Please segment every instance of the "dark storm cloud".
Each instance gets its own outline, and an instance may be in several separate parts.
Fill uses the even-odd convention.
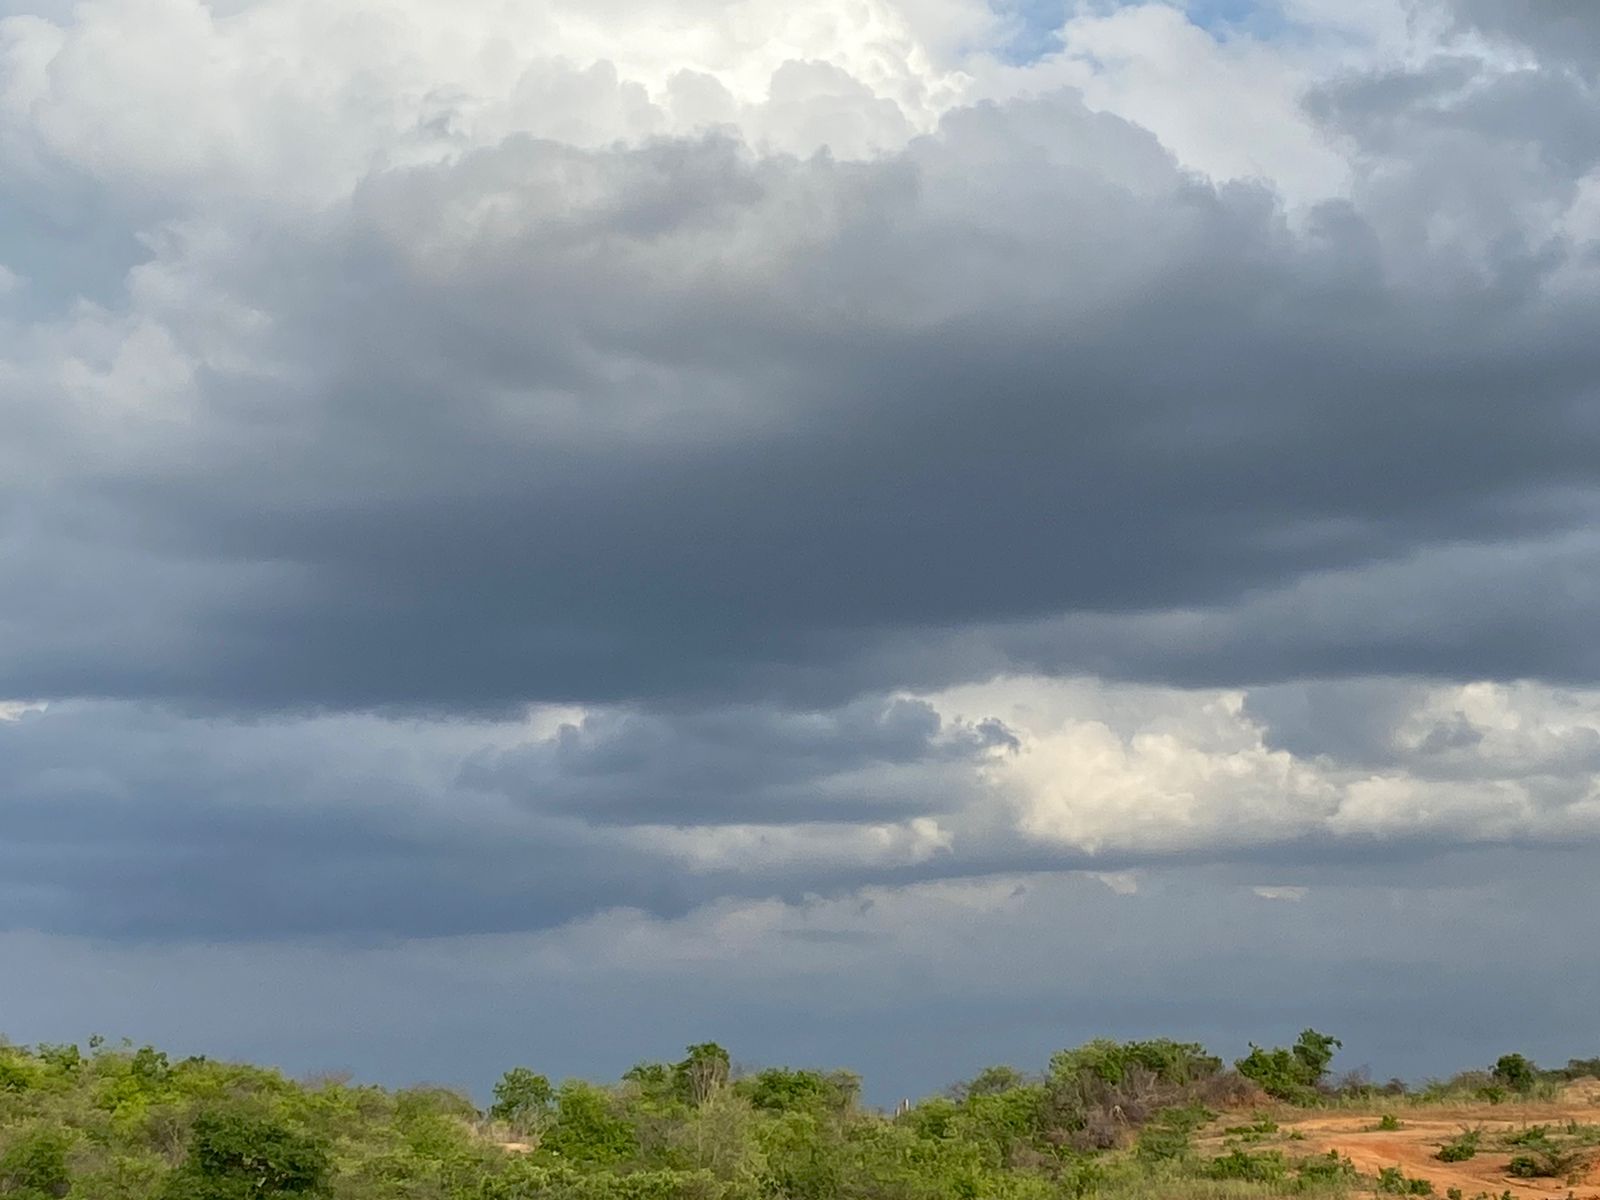
[[[463,771],[463,783],[520,797],[529,803],[603,823],[639,824],[654,821],[683,825],[730,823],[778,824],[835,820],[861,824],[935,813],[970,799],[947,768],[976,760],[985,748],[1016,743],[1013,734],[993,718],[972,726],[948,727],[926,702],[873,698],[825,712],[794,712],[747,706],[677,713],[604,711],[563,727],[553,738],[537,745],[474,759]],[[562,781],[555,795],[545,789],[553,777]]]
[[[130,937],[420,936],[547,928],[615,906],[675,917],[719,896],[801,895],[814,887],[850,888],[897,865],[820,850],[786,858],[692,865],[631,827],[741,824],[852,830],[961,807],[973,797],[972,764],[1009,736],[1000,724],[949,725],[923,703],[864,699],[834,712],[800,713],[751,708],[666,715],[623,711],[598,713],[539,739],[513,726],[398,724],[352,719],[243,723],[195,719],[128,705],[75,705],[0,723],[0,926]],[[907,862],[906,879],[964,868]]]
[[[997,623],[1186,610],[1238,613],[1258,591],[1340,568],[1392,570],[1437,546],[1514,544],[1582,528],[1592,510],[1600,452],[1593,295],[1550,286],[1577,251],[1524,228],[1525,205],[1565,195],[1593,152],[1574,117],[1548,130],[1549,160],[1451,207],[1456,236],[1439,244],[1414,236],[1440,209],[1439,180],[1497,178],[1506,144],[1533,136],[1538,86],[1577,104],[1562,82],[1504,83],[1508,96],[1436,101],[1459,81],[1448,66],[1397,102],[1384,81],[1346,87],[1324,112],[1374,156],[1367,198],[1326,206],[1293,231],[1264,189],[1202,184],[1176,169],[1146,133],[1065,96],[959,111],[903,154],[860,165],[755,157],[717,138],[593,152],[518,138],[450,165],[374,174],[344,211],[312,225],[170,235],[163,323],[194,391],[176,421],[133,416],[128,441],[79,449],[96,432],[65,417],[40,432],[36,453],[61,465],[33,486],[11,484],[14,523],[3,600],[14,630],[0,691],[29,696],[151,696],[225,707],[509,706],[520,700],[736,695],[780,691],[830,703],[864,688],[958,679],[967,668],[948,635]],[[1372,613],[1351,653],[1359,671],[1543,674],[1550,658],[1491,631],[1443,647],[1393,614]],[[1078,667],[1159,678],[1285,678],[1305,669],[1324,631],[1284,614],[1282,635],[1237,670],[1187,639],[1165,661],[1105,648]],[[925,637],[928,655],[906,675],[859,677],[887,638]],[[178,322],[187,306],[272,313],[267,331],[242,335]],[[1470,624],[1520,577],[1488,566],[1482,592],[1454,599],[1444,620]],[[1561,647],[1577,676],[1596,677],[1578,645]],[[1453,136],[1446,150],[1427,134],[1419,109]],[[1560,622],[1549,597],[1525,619]]]
[[[1199,687],[1234,681],[1257,683],[1290,679],[1416,674],[1448,679],[1463,677],[1469,659],[1476,677],[1511,679],[1531,676],[1571,684],[1588,683],[1600,672],[1600,650],[1585,633],[1600,623],[1600,600],[1591,584],[1600,565],[1600,547],[1591,536],[1577,535],[1549,542],[1497,543],[1474,547],[1442,546],[1390,563],[1308,576],[1278,589],[1262,589],[1235,603],[1153,614],[1108,614],[1016,624],[976,635],[963,647],[970,659],[1051,673],[1081,669],[1157,677]]]
[[[0,852],[6,927],[88,931],[100,935],[229,937],[336,933],[429,935],[478,928],[544,926],[593,911],[598,894],[662,911],[681,910],[690,900],[662,875],[642,880],[621,847],[601,847],[579,827],[554,822],[506,837],[466,797],[444,791],[400,761],[381,764],[371,747],[395,742],[356,728],[271,729],[184,722],[160,714],[90,707],[0,726],[0,782],[7,835]]]

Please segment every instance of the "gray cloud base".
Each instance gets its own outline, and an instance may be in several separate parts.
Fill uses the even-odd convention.
[[[1523,559],[1555,541],[1571,569],[1588,572],[1600,425],[1593,414],[1595,296],[1555,286],[1579,250],[1521,227],[1530,204],[1570,188],[1596,147],[1559,149],[1490,192],[1467,189],[1528,145],[1532,121],[1489,119],[1541,98],[1483,95],[1452,70],[1413,78],[1398,103],[1376,81],[1327,93],[1328,120],[1372,148],[1367,187],[1290,228],[1265,189],[1204,184],[1180,171],[1145,132],[1064,96],[958,111],[902,154],[863,164],[758,157],[719,137],[596,152],[518,137],[445,166],[379,172],[319,219],[251,214],[248,234],[203,212],[169,229],[139,302],[180,398],[131,395],[124,439],[65,402],[35,412],[23,449],[37,465],[12,482],[5,607],[14,633],[0,688],[16,696],[137,696],[228,708],[492,707],[555,700],[788,693],[830,703],[864,688],[949,682],[973,669],[948,643],[1000,624],[1057,619],[1070,631],[1054,655],[1071,667],[1073,621],[1090,628],[1114,614],[1175,640],[1158,657],[1107,643],[1075,664],[1113,675],[1232,682],[1292,677],[1345,657],[1351,671],[1596,677],[1585,646],[1538,644],[1593,618],[1592,594],[1528,594]],[[1478,636],[1442,640],[1390,601],[1365,607],[1331,648],[1325,624],[1280,610],[1274,637],[1246,656],[1216,654],[1166,613],[1226,625],[1267,589],[1314,588],[1332,573],[1356,591],[1403,577]],[[1417,223],[1471,195],[1455,240],[1417,241]],[[862,661],[907,635],[928,648],[915,674],[881,654],[864,680]],[[206,310],[272,314],[244,331],[182,318]],[[1474,547],[1475,590],[1460,595],[1445,563]],[[109,369],[108,389],[141,386],[127,365]]]

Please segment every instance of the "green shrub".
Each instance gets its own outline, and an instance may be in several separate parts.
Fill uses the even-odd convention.
[[[1191,1150],[1192,1134],[1213,1117],[1209,1111],[1197,1104],[1163,1110],[1140,1131],[1136,1148],[1136,1156],[1147,1163],[1180,1159],[1188,1156]]]
[[[1302,1184],[1326,1187],[1343,1186],[1352,1182],[1356,1177],[1355,1168],[1349,1159],[1340,1155],[1337,1151],[1330,1151],[1326,1154],[1305,1159],[1296,1164],[1298,1179]]]
[[[1550,1135],[1547,1126],[1536,1126],[1506,1138],[1507,1143],[1520,1148],[1525,1152],[1512,1157],[1507,1172],[1516,1178],[1567,1178],[1581,1171],[1587,1164],[1591,1154],[1589,1149],[1580,1145],[1558,1143]]]
[[[1565,1080],[1574,1080],[1586,1078],[1600,1078],[1600,1057],[1584,1059],[1569,1059],[1567,1066],[1553,1073],[1558,1075]]]
[[[1538,1148],[1543,1149],[1551,1147],[1552,1143],[1551,1127],[1546,1124],[1535,1124],[1505,1135],[1503,1140],[1506,1145]]]
[[[51,1069],[64,1075],[74,1074],[83,1064],[84,1060],[78,1045],[71,1043],[55,1044],[41,1043],[35,1048],[35,1057]]]
[[[1262,1114],[1249,1124],[1226,1127],[1223,1131],[1225,1135],[1236,1137],[1246,1140],[1256,1140],[1280,1132],[1280,1126],[1271,1116]]]
[[[1272,1183],[1280,1182],[1288,1176],[1288,1165],[1282,1153],[1271,1151],[1252,1154],[1236,1148],[1228,1154],[1211,1160],[1206,1169],[1207,1176],[1212,1179]]]
[[[31,1058],[0,1044],[0,1093],[20,1093],[28,1091],[34,1086],[38,1073],[38,1069]]]
[[[1479,1130],[1467,1130],[1457,1137],[1443,1144],[1435,1156],[1441,1161],[1449,1163],[1471,1160],[1478,1153],[1481,1135]]]
[[[1308,1103],[1316,1098],[1316,1090],[1324,1079],[1335,1050],[1343,1044],[1337,1039],[1307,1028],[1291,1048],[1264,1049],[1252,1043],[1249,1054],[1235,1063],[1240,1074],[1256,1083],[1271,1096],[1298,1103]]]
[[[1074,1049],[1058,1052],[1050,1061],[1050,1077],[1055,1080],[1074,1080],[1087,1077],[1111,1084],[1123,1083],[1135,1067],[1150,1072],[1160,1082],[1171,1085],[1189,1084],[1214,1075],[1222,1066],[1221,1060],[1207,1053],[1203,1046],[1195,1043],[1181,1043],[1166,1039],[1121,1043],[1101,1038]]]
[[[1380,1119],[1376,1127],[1378,1131],[1397,1131],[1402,1128],[1401,1121],[1393,1114],[1383,1114]]]
[[[1548,1174],[1542,1167],[1541,1161],[1531,1155],[1518,1155],[1511,1158],[1508,1168],[1508,1175],[1519,1178],[1533,1178]]]
[[[1423,1178],[1407,1177],[1399,1167],[1385,1167],[1380,1170],[1377,1180],[1377,1191],[1384,1194],[1397,1195],[1427,1196],[1433,1194],[1433,1184],[1428,1180]]]

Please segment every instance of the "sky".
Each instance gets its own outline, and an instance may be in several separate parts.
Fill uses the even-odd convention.
[[[858,1068],[875,1103],[932,1092],[999,1061],[1029,1068],[1090,1037],[1181,1036],[1232,1056],[1314,1026],[1344,1039],[1338,1066],[1421,1080],[1521,1051],[1549,1064],[1600,1053],[1600,890],[1600,9],[1585,0],[1207,0],[1203,4],[935,0],[0,0],[0,1031],[22,1043],[110,1036],[388,1082],[487,1088],[510,1065],[600,1079],[713,1038],[743,1064]]]

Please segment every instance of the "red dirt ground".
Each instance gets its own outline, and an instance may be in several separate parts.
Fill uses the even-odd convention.
[[[1600,1200],[1600,1164],[1593,1164],[1580,1181],[1516,1179],[1507,1174],[1511,1153],[1488,1148],[1466,1162],[1442,1163],[1435,1156],[1440,1145],[1468,1128],[1481,1128],[1490,1142],[1497,1133],[1511,1132],[1535,1124],[1562,1125],[1569,1121],[1590,1125],[1600,1124],[1600,1082],[1584,1082],[1567,1087],[1558,1101],[1544,1104],[1427,1108],[1396,1112],[1403,1126],[1399,1131],[1373,1131],[1374,1114],[1315,1116],[1283,1123],[1283,1129],[1302,1135],[1301,1146],[1314,1152],[1334,1151],[1349,1158],[1361,1173],[1374,1176],[1384,1167],[1398,1167],[1408,1176],[1428,1179],[1441,1198],[1449,1188],[1460,1188],[1468,1199],[1484,1191],[1497,1198],[1507,1190],[1520,1200],[1544,1200],[1571,1195],[1577,1200]]]

